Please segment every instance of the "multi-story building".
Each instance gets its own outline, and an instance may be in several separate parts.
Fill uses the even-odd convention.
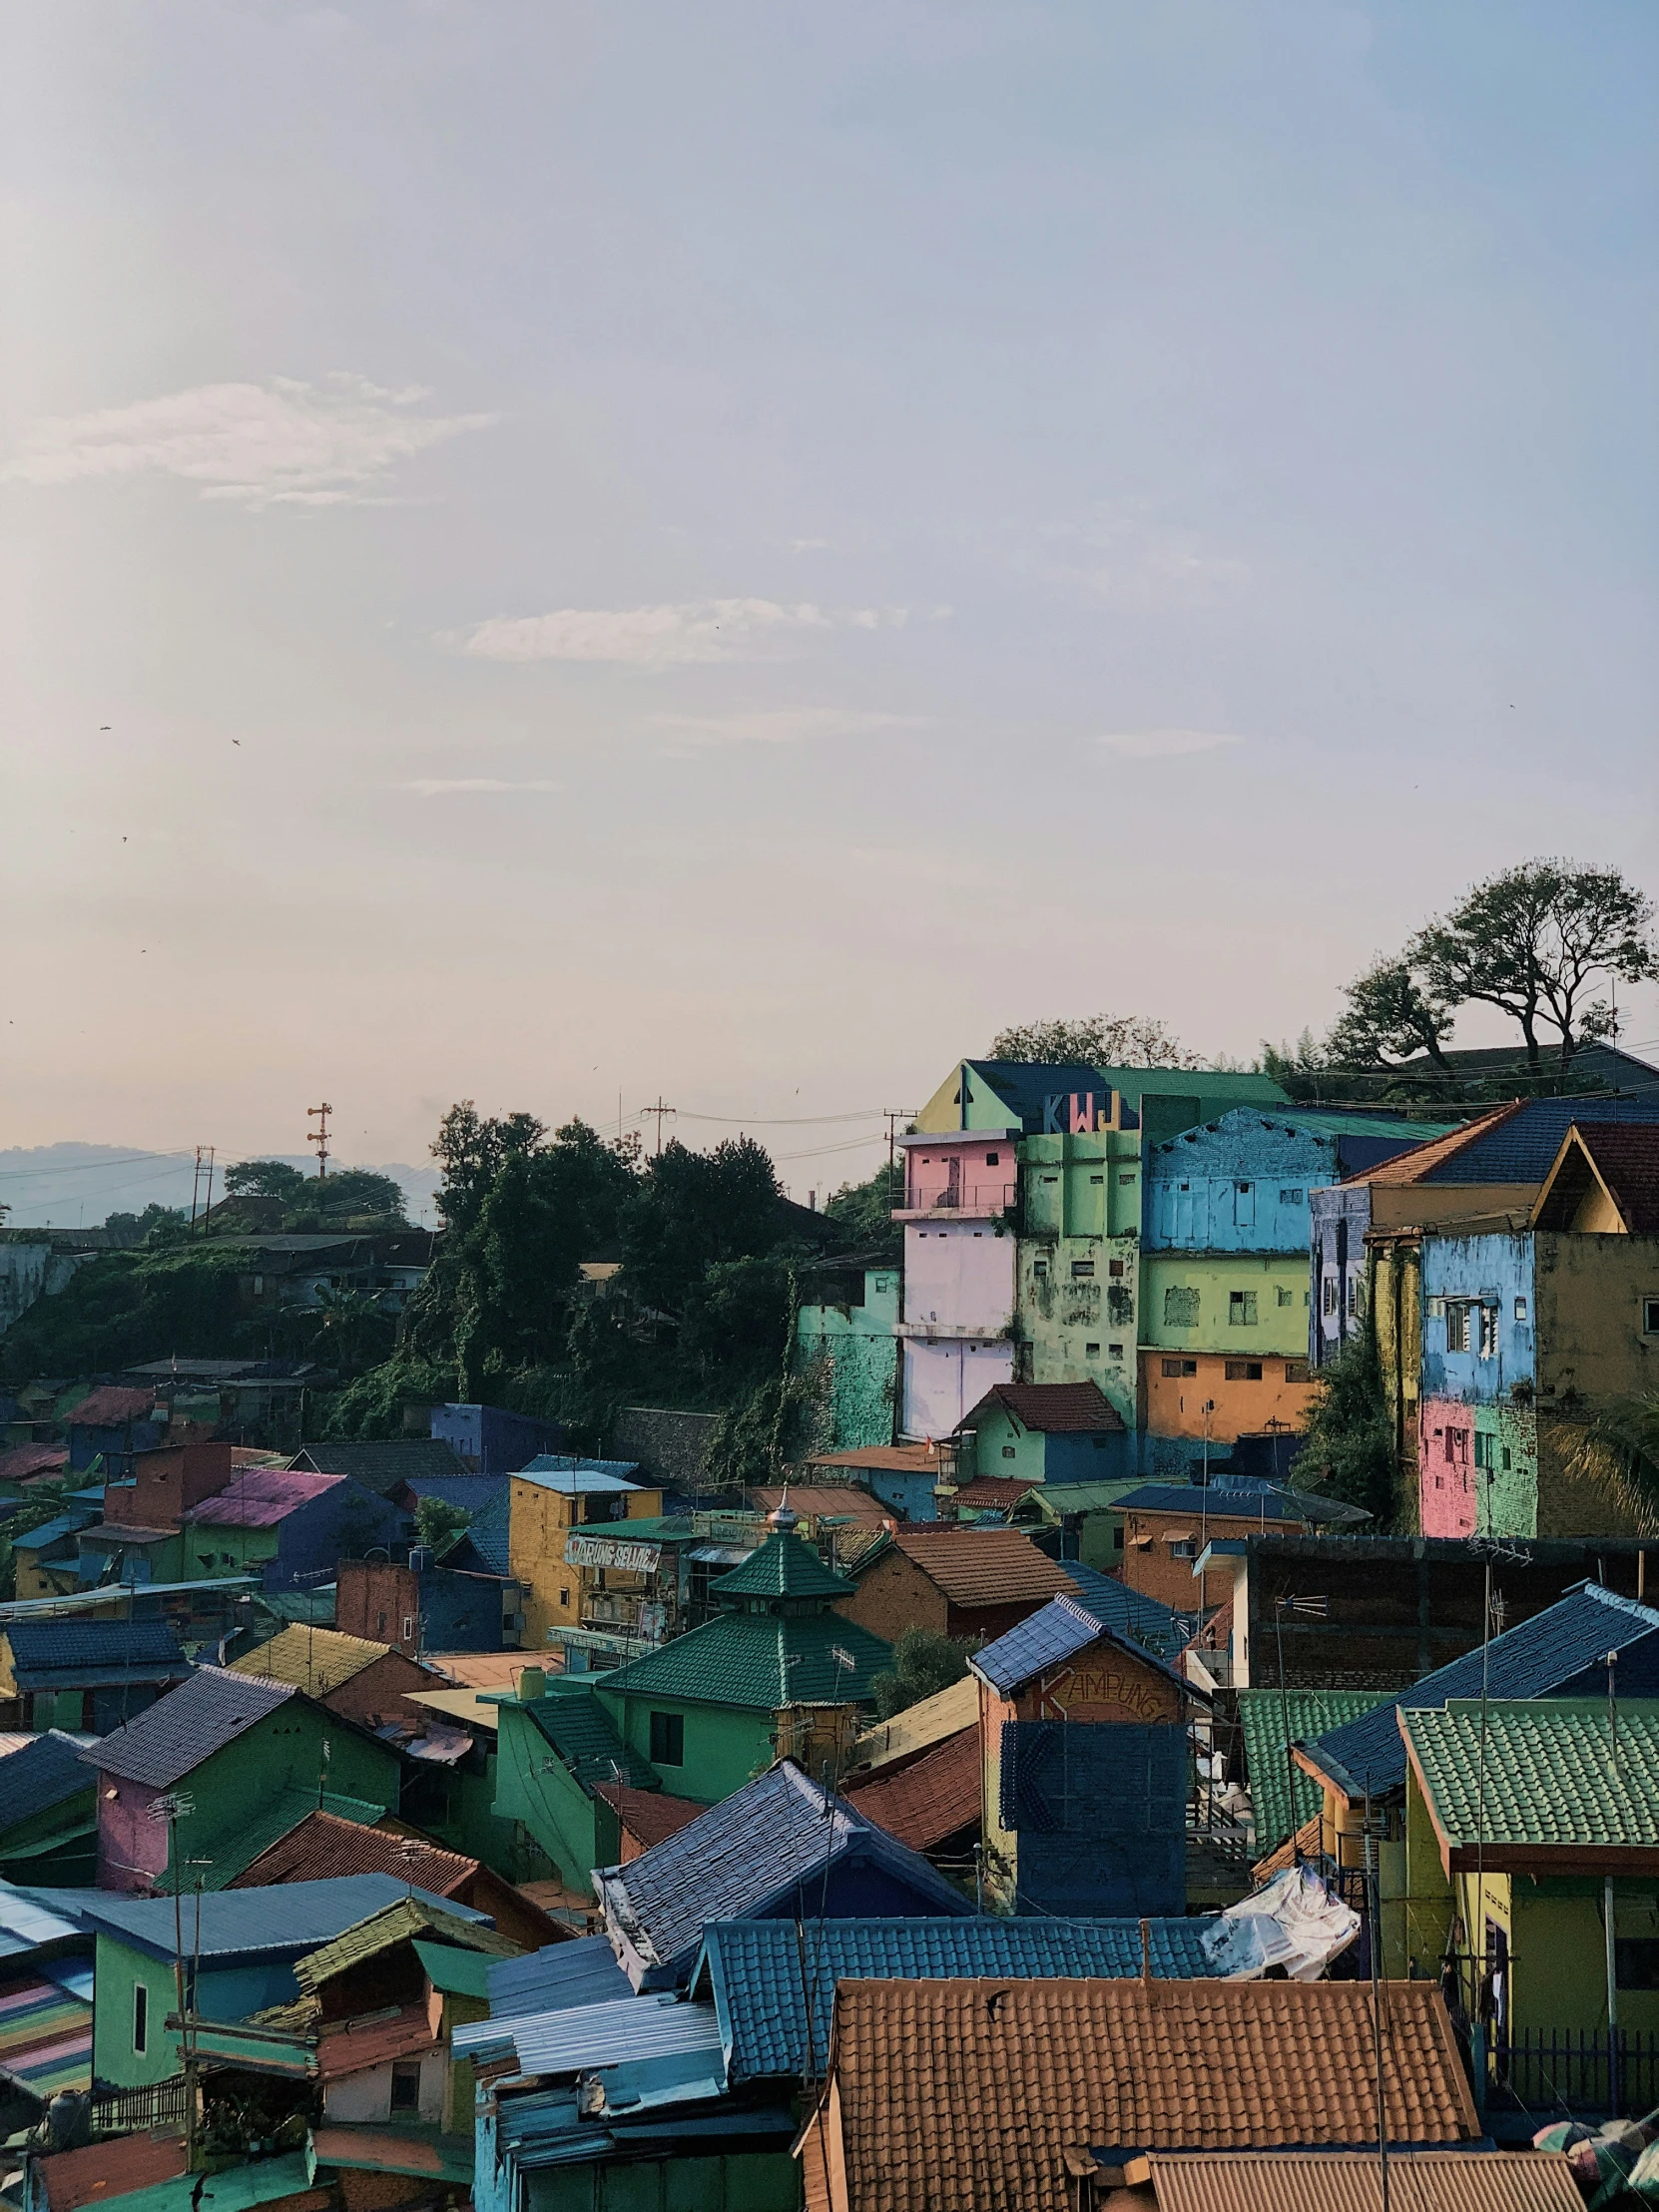
[[[639,1572],[566,1557],[572,1531],[637,1519],[660,1519],[663,1492],[629,1480],[638,1470],[634,1462],[603,1462],[545,1453],[510,1475],[509,1572],[521,1588],[525,1647],[532,1650],[582,1627],[588,1591],[597,1588],[639,1586]]]
[[[1310,1296],[1311,1191],[1446,1133],[1444,1124],[1413,1123],[1374,1113],[1240,1107],[1151,1147],[1146,1157],[1141,1275],[1140,1409],[1153,1464],[1171,1467],[1249,1434],[1287,1434],[1303,1426],[1312,1391],[1309,1374]]]
[[[808,1264],[800,1272],[801,1304],[797,1318],[795,1365],[812,1398],[808,1423],[817,1453],[888,1446],[894,1433],[900,1270],[897,1260],[854,1254]]]

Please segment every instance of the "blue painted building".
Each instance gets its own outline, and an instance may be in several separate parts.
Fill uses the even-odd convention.
[[[559,1452],[568,1437],[563,1425],[491,1405],[475,1403],[447,1403],[432,1407],[429,1417],[430,1436],[448,1443],[471,1473],[502,1476],[522,1468],[539,1454]]]
[[[103,1385],[90,1392],[64,1416],[67,1423],[68,1470],[82,1474],[100,1460],[108,1479],[125,1480],[133,1477],[135,1454],[158,1446],[166,1440],[168,1419],[166,1407],[157,1405],[153,1388]]]
[[[1418,1472],[1420,1528],[1426,1535],[1531,1534],[1536,1532],[1538,1495],[1536,1298],[1534,1288],[1535,1240],[1529,1231],[1462,1235],[1426,1234],[1421,1241],[1422,1350],[1420,1359]]]

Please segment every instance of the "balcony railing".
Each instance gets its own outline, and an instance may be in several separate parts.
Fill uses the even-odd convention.
[[[1647,2113],[1659,2104],[1659,2032],[1619,2029],[1610,2048],[1607,2031],[1534,2028],[1495,2032],[1486,2053],[1487,2102],[1547,2117],[1561,2113],[1634,2116]]]
[[[919,1188],[907,1190],[894,1212],[899,1216],[932,1212],[997,1213],[1013,1210],[1018,1198],[1018,1182],[976,1182],[949,1185],[936,1189]]]

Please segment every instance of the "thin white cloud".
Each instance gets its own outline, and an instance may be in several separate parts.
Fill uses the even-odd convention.
[[[622,609],[563,609],[533,618],[496,617],[474,627],[456,642],[469,655],[507,662],[554,660],[622,664],[646,668],[752,659],[788,652],[807,637],[841,627],[899,627],[908,617],[905,609],[825,610],[811,603],[787,604],[751,597],[653,605]]]
[[[409,781],[392,788],[412,793],[424,799],[472,794],[551,793],[560,788],[556,783],[544,780],[513,782],[489,778],[440,779],[428,778]]]
[[[4,471],[6,477],[41,485],[159,473],[197,483],[204,498],[232,501],[256,509],[275,504],[319,506],[367,502],[379,492],[396,464],[455,436],[492,425],[499,417],[481,413],[444,417],[415,411],[431,395],[424,387],[386,388],[338,371],[320,385],[289,379],[206,385],[133,405],[37,421]]]
[[[1188,756],[1241,745],[1247,742],[1239,735],[1192,730],[1167,729],[1161,730],[1101,735],[1094,741],[1104,750],[1126,759],[1149,760]]]
[[[706,716],[659,714],[648,717],[646,726],[679,746],[694,748],[753,743],[791,744],[813,739],[859,736],[924,727],[928,718],[879,711],[809,707],[794,707]]]

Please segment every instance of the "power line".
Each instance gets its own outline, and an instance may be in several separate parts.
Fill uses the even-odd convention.
[[[129,1155],[107,1160],[66,1166],[16,1170],[0,1170],[0,1179],[11,1180],[48,1178],[80,1172],[90,1172],[158,1160],[178,1160],[183,1168],[189,1165],[194,1148],[182,1147],[174,1150]]]

